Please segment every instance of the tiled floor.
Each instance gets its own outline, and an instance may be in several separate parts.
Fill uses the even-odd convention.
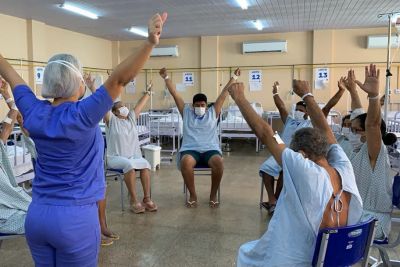
[[[260,184],[258,176],[258,168],[267,155],[265,151],[256,154],[253,145],[246,143],[242,144],[234,143],[230,155],[225,155],[225,170],[221,190],[221,199],[222,203],[219,209],[212,210],[208,206],[208,198],[210,183],[210,178],[203,176],[196,177],[196,184],[199,197],[199,207],[195,209],[188,209],[184,207],[184,195],[182,191],[182,178],[174,165],[163,165],[160,170],[153,174],[152,186],[153,198],[159,206],[159,212],[136,215],[128,211],[121,212],[119,197],[119,182],[110,179],[108,189],[108,221],[113,231],[121,235],[121,239],[117,241],[111,246],[101,248],[99,266],[234,266],[238,247],[244,242],[258,238],[266,229],[268,217],[265,211],[261,211],[258,207]],[[0,252],[0,266],[33,266],[31,258],[25,240],[21,238],[4,242]],[[392,254],[398,258],[400,252],[400,248]]]

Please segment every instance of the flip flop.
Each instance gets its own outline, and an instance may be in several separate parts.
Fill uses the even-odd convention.
[[[120,236],[112,232],[111,233],[110,235],[103,234],[103,236],[104,236],[111,239],[115,241],[120,239]]]
[[[142,202],[142,204],[145,208],[145,210],[149,212],[153,212],[157,211],[158,208],[156,204],[151,200],[147,202]]]
[[[218,208],[220,203],[218,201],[214,201],[210,200],[209,203],[209,207],[212,208]]]
[[[130,209],[133,213],[137,214],[144,213],[145,211],[145,207],[139,202],[140,203],[132,204],[130,208]]]
[[[196,208],[197,206],[197,201],[196,200],[192,201],[189,201],[189,199],[186,203],[186,207],[189,208]]]
[[[103,235],[101,235],[101,246],[109,246],[113,244],[113,239]]]
[[[276,204],[270,204],[270,206],[268,210],[269,215],[271,215],[271,217],[274,213],[276,206]]]

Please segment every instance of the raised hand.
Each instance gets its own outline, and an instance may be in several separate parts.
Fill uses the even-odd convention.
[[[168,75],[167,74],[167,70],[164,66],[164,68],[160,69],[159,73],[162,78],[165,79]]]
[[[84,77],[84,80],[87,86],[90,90],[93,90],[94,88],[95,79],[91,77],[91,74],[89,73],[85,73],[83,79]]]
[[[4,79],[0,78],[0,94],[4,96],[4,95],[8,95],[8,84]]]
[[[304,95],[311,92],[311,89],[308,81],[297,80],[293,80],[293,92],[297,94],[298,96],[302,98]]]
[[[345,88],[350,91],[355,91],[356,89],[356,78],[354,72],[354,70],[350,69],[347,76],[344,80]]]
[[[380,94],[379,93],[379,79],[380,71],[376,69],[376,65],[372,64],[370,64],[369,69],[367,65],[365,68],[365,79],[364,83],[359,82],[361,81],[355,80],[355,82],[361,89],[367,93],[369,97],[375,97]]]
[[[278,93],[279,86],[279,82],[277,81],[275,81],[273,85],[273,88],[272,93],[274,94]]]
[[[165,22],[167,18],[167,13],[165,12],[161,15],[157,13],[149,20],[148,27],[148,40],[151,44],[156,45],[160,44],[159,43],[159,41],[162,31],[163,25]]]
[[[244,97],[244,84],[240,82],[241,83],[233,83],[228,89],[228,91],[231,96],[235,101],[240,98],[243,97]]]
[[[347,89],[346,84],[346,77],[341,77],[339,81],[338,82],[338,86],[339,90],[344,91]]]
[[[234,72],[234,73],[236,76],[240,76],[241,74],[240,68],[237,68]]]

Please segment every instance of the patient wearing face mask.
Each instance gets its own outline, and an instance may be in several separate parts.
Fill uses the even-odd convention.
[[[395,143],[397,139],[395,135],[390,133],[386,133],[386,127],[385,123],[381,118],[379,92],[379,73],[375,65],[371,65],[366,71],[366,76],[364,84],[356,80],[353,69],[349,71],[346,81],[346,87],[351,96],[352,113],[350,118],[351,122],[351,133],[347,136],[352,146],[352,152],[349,158],[353,166],[357,184],[361,196],[364,203],[363,210],[362,219],[365,220],[372,217],[378,220],[376,232],[375,236],[375,240],[385,241],[389,237],[391,223],[392,201],[392,178],[389,161],[388,152],[386,146]],[[364,113],[358,93],[357,89],[357,85],[368,94],[369,103],[367,113]]]
[[[150,93],[147,91],[139,101],[134,110],[131,111],[120,101],[113,104],[112,111],[107,114],[104,119],[106,124],[107,164],[107,168],[118,169],[122,169],[124,174],[124,180],[128,189],[130,197],[130,208],[133,213],[143,213],[146,211],[156,211],[157,207],[150,197],[150,171],[151,167],[148,161],[142,157],[139,141],[136,119],[138,118],[142,109],[145,105],[149,98]],[[136,190],[136,171],[140,172],[140,177],[143,189],[144,196],[142,201],[138,201]]]
[[[346,155],[349,157],[353,150],[353,146],[350,142],[349,137],[351,133],[351,125],[350,114],[345,116],[342,119],[341,132],[339,133],[335,133],[335,139],[336,137],[338,143],[342,148]]]

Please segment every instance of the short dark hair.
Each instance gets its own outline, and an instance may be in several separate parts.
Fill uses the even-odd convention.
[[[199,93],[195,95],[194,94],[193,100],[193,104],[197,102],[202,102],[203,100],[206,104],[207,102],[207,96],[205,94]]]
[[[380,128],[382,139],[385,145],[391,145],[397,142],[397,138],[395,134],[386,132],[386,124],[384,120],[382,118]],[[355,118],[352,120],[357,120],[360,122],[360,126],[365,132],[365,126],[367,115],[367,113],[364,113],[359,115]]]
[[[300,101],[296,103],[296,107],[297,106],[299,105],[304,107],[305,109],[306,107],[306,103],[304,101]]]
[[[342,118],[342,125],[341,125],[343,128],[343,125],[346,119],[350,119],[351,114],[350,116],[350,114],[347,115]]]
[[[122,103],[120,102],[122,101],[118,101],[114,103],[112,107],[112,112],[116,112],[118,104]]]
[[[328,151],[328,142],[326,136],[321,133],[319,129],[308,127],[299,130],[294,133],[290,146],[291,149],[297,152],[301,150],[305,152],[309,159],[314,161],[326,156]]]

